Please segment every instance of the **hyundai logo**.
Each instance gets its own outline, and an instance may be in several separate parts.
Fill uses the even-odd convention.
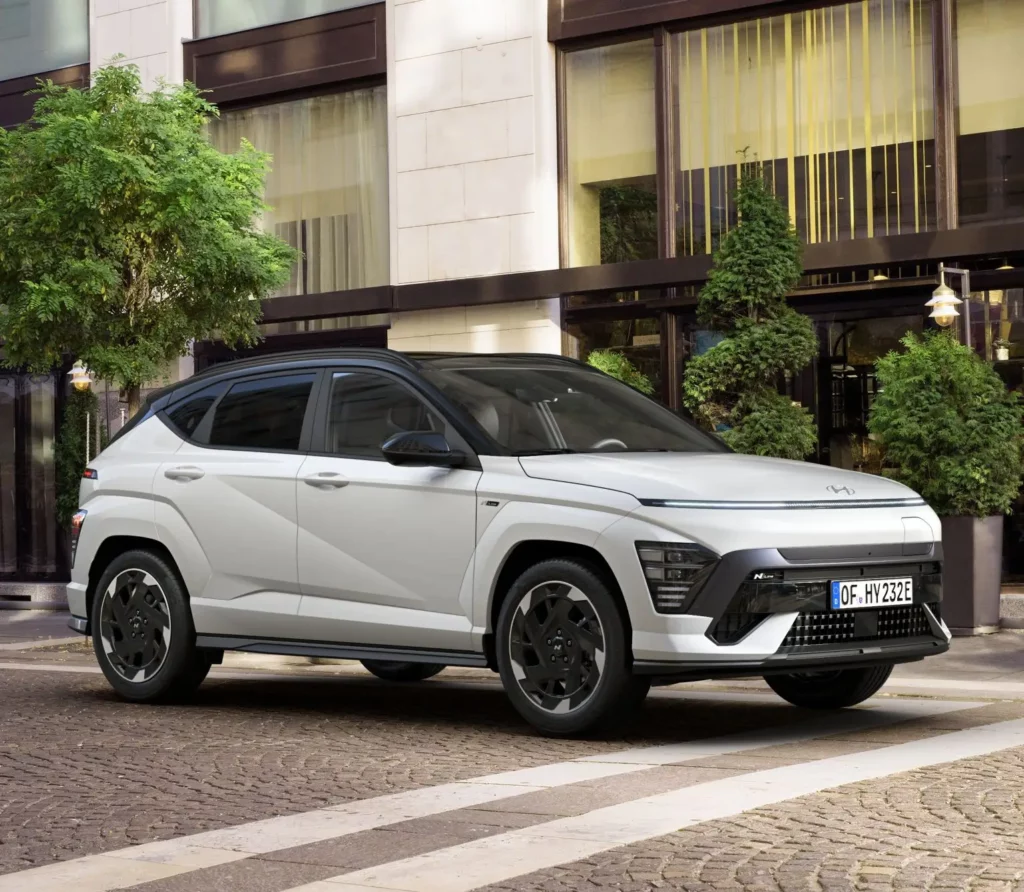
[[[845,486],[830,485],[826,489],[836,495],[843,494],[852,496],[856,493],[852,488]]]

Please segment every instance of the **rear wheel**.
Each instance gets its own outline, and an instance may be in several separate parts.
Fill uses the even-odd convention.
[[[865,668],[766,676],[765,680],[778,695],[795,706],[812,709],[841,709],[856,705],[870,698],[881,689],[891,674],[894,667],[890,664]]]
[[[399,682],[414,682],[426,680],[437,675],[447,667],[439,664],[392,661],[362,660],[362,665],[375,676],[383,680]]]
[[[630,645],[623,613],[607,582],[590,567],[569,559],[546,560],[525,571],[513,584],[503,602],[497,626],[497,662],[505,691],[520,714],[542,733],[552,736],[580,735],[620,723],[632,713],[649,690],[649,680],[632,676]]]
[[[93,602],[91,621],[94,651],[103,673],[116,692],[127,700],[145,702],[186,697],[194,692],[206,677],[211,665],[209,657],[195,648],[195,632],[184,588],[175,570],[161,554],[147,550],[135,550],[121,555],[113,560],[99,580]]]

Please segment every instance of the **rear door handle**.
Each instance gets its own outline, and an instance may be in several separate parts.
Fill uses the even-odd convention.
[[[324,489],[335,488],[341,488],[349,484],[349,480],[342,475],[335,472],[322,472],[304,478],[305,483],[311,486]]]
[[[184,466],[169,469],[164,472],[165,477],[184,482],[201,479],[206,473],[200,468],[191,466]]]

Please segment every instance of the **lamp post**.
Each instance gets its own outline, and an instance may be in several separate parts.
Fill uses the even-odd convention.
[[[71,383],[75,390],[80,392],[84,392],[89,390],[93,381],[91,372],[80,362],[76,362],[69,373]],[[85,461],[87,465],[90,459],[91,423],[91,415],[86,411],[85,452]]]
[[[951,326],[960,315],[959,306],[963,305],[963,342],[970,347],[970,287],[969,270],[946,266],[940,262],[938,267],[940,283],[925,306],[932,308],[930,315],[938,325],[945,328]],[[945,275],[959,276],[963,300],[945,282]]]

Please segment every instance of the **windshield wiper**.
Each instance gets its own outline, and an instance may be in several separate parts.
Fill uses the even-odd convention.
[[[542,455],[565,454],[577,454],[578,450],[566,448],[543,448],[545,449],[528,450],[518,451],[512,454],[517,457],[538,456]]]

